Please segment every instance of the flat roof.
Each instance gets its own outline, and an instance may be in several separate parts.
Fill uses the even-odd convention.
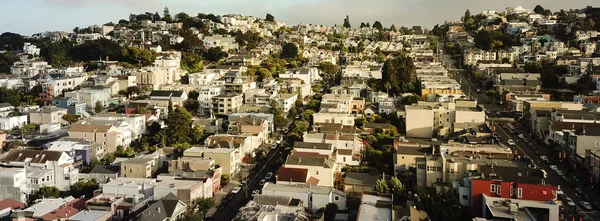
[[[366,194],[362,194],[361,204],[359,208],[357,220],[360,221],[381,221],[392,220],[392,211],[391,206],[387,207],[382,207],[378,206],[380,202],[390,203],[391,205],[392,201],[389,197],[383,197]]]
[[[161,182],[157,182],[152,184],[156,187],[162,187],[178,189],[190,189],[196,185],[200,183],[202,183],[202,181],[196,180],[162,180]]]
[[[83,210],[67,219],[71,221],[92,221],[97,220],[109,213],[108,211],[94,210]]]
[[[328,194],[332,192],[337,192],[338,194],[345,195],[344,193],[332,187],[318,186],[312,186],[303,184],[293,185],[274,184],[274,183],[267,182],[263,187],[263,190],[279,191],[284,192],[289,192],[306,193],[310,192],[318,194],[324,194],[322,195]]]

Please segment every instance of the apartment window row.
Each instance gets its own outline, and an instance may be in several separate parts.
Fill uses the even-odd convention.
[[[427,171],[435,172],[438,171],[436,172],[440,172],[442,171],[442,167],[428,166],[427,167]]]

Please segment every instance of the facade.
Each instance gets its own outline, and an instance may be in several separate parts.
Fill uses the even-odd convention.
[[[212,97],[212,114],[215,115],[226,115],[238,112],[238,111],[243,104],[243,97],[241,94],[237,94],[225,93],[226,94],[222,94]]]
[[[80,124],[72,125],[68,132],[70,138],[80,139],[84,140],[88,142],[96,143],[100,145],[105,148],[105,154],[116,152],[117,146],[123,145],[123,139],[121,134],[117,128],[111,125],[94,125]]]
[[[279,95],[272,98],[272,102],[277,102],[282,110],[284,114],[284,116],[287,116],[292,107],[294,106],[296,101],[298,97],[297,94],[279,94]]]
[[[73,159],[67,153],[56,151],[41,150],[13,149],[5,157],[5,158],[1,161],[8,165],[16,167],[23,167],[27,164],[26,170],[27,175],[26,186],[26,193],[30,194],[35,191],[44,186],[54,186],[62,191],[69,190],[70,186],[79,180],[78,177],[78,169],[75,168]]]
[[[34,124],[42,125],[43,124],[59,124],[63,122],[62,116],[66,115],[69,111],[66,109],[54,107],[43,107],[36,110],[30,111],[29,114],[29,123]]]
[[[132,158],[121,163],[121,176],[125,177],[134,178],[151,178],[158,168],[157,162],[151,158]]]
[[[279,196],[286,196],[302,200],[309,211],[313,211],[315,212],[330,203],[335,203],[340,208],[346,208],[346,195],[342,192],[332,187],[301,185],[284,185],[280,184],[266,183],[262,189],[262,195]]]
[[[10,198],[16,200],[20,202],[27,202],[27,196],[26,194],[28,190],[27,187],[27,174],[25,168],[0,168],[0,198],[5,199]]]
[[[122,121],[127,122],[131,131],[131,139],[139,139],[142,135],[146,133],[147,126],[146,119],[145,115],[141,114],[114,114],[108,113],[110,114],[97,114],[90,118],[91,120],[108,121],[118,121],[116,122]]]
[[[78,101],[76,98],[70,97],[54,97],[52,100],[52,105],[59,108],[67,109],[67,113],[69,114],[73,114],[82,116],[86,117],[90,115],[86,112],[86,104]]]
[[[312,176],[318,180],[317,186],[322,186],[333,187],[333,177],[335,169],[335,165],[334,161],[324,157],[311,156],[289,155],[285,163],[284,167],[288,168],[307,169]]]
[[[240,152],[239,148],[204,148],[194,147],[184,151],[183,156],[186,157],[193,157],[200,158],[204,157],[214,159],[216,165],[221,166],[223,174],[229,174],[231,177],[238,173],[241,169],[241,164],[244,154]]]

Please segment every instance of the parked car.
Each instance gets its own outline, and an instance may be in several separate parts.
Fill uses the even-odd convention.
[[[268,172],[265,177],[266,180],[267,178],[267,180],[272,178],[273,174],[273,172]]]
[[[548,156],[543,155],[539,157],[541,158],[541,159],[546,162],[549,162],[548,158],[546,157]]]
[[[564,192],[559,188],[557,191],[557,195],[560,196],[564,195]]]
[[[259,189],[255,189],[254,191],[253,189],[252,195],[260,194],[261,190]]]
[[[276,149],[278,144],[276,143],[271,145],[271,149]]]
[[[241,190],[241,187],[235,187],[231,192],[231,193],[236,194]]]
[[[300,115],[296,115],[296,119],[299,120],[303,117]]]
[[[520,139],[524,139],[525,138],[523,134],[518,134],[518,136]]]
[[[585,201],[581,201],[580,204],[582,207],[588,210],[591,210],[592,208],[591,204]]]
[[[529,143],[529,139],[527,138],[523,138],[523,142],[525,143]]]
[[[260,186],[263,186],[265,184],[266,180],[265,179],[261,179],[261,181],[259,183]]]
[[[281,144],[281,143],[283,140],[283,136],[279,136],[277,140],[276,139],[276,144]]]
[[[556,172],[559,176],[563,176],[565,174],[560,170],[556,170]]]
[[[282,131],[284,133],[288,133],[289,131],[289,129],[287,128],[283,128]]]
[[[583,193],[582,189],[577,187],[578,188],[574,188],[574,189],[578,194],[582,195]]]
[[[516,144],[515,143],[512,139],[510,139],[507,141],[508,145],[512,146]]]
[[[241,186],[246,186],[247,184],[247,180],[242,180],[241,182]]]
[[[565,198],[566,203],[567,201],[567,205],[571,206],[575,206],[575,204],[571,198],[567,197],[568,198]]]

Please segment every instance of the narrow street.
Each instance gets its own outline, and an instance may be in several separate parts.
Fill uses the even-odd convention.
[[[205,220],[220,221],[231,221],[237,214],[241,207],[245,206],[252,198],[252,192],[255,190],[261,190],[260,180],[265,178],[266,174],[270,172],[276,174],[278,167],[273,167],[273,163],[275,163],[278,158],[282,156],[284,147],[282,145],[278,145],[276,149],[271,149],[265,158],[264,163],[255,165],[259,167],[256,172],[252,173],[246,178],[247,184],[243,186],[239,192],[233,196],[233,197],[223,209],[217,209],[217,211]],[[294,117],[287,126],[289,130],[291,126],[295,121]],[[274,175],[271,179],[266,182],[271,182],[275,177]]]

